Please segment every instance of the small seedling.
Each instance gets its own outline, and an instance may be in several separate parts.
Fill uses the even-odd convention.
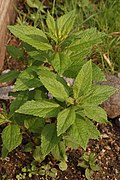
[[[32,176],[40,176],[38,175],[47,177],[49,176],[50,177],[56,178],[57,174],[57,170],[56,168],[52,168],[50,163],[48,164],[44,164],[41,166],[38,165],[36,161],[33,161],[31,164],[26,166],[21,169],[21,174],[20,172],[17,176],[16,174],[16,179],[19,180],[27,178],[27,177],[32,178],[34,177]]]
[[[91,177],[94,171],[99,171],[100,169],[100,168],[96,163],[96,157],[94,153],[91,153],[89,156],[89,154],[85,152],[83,156],[81,158],[81,162],[78,163],[78,167],[79,166],[85,169],[85,175],[88,180],[91,180]]]

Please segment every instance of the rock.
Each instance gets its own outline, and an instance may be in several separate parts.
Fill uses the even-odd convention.
[[[4,87],[0,88],[0,99],[4,99],[5,100],[10,99],[14,99],[14,97],[10,96],[9,97],[9,93],[13,91],[14,86],[6,86],[8,87]]]
[[[115,121],[116,124],[119,128],[120,126],[120,118],[116,118]]]
[[[120,117],[120,79],[119,75],[118,77],[114,75],[108,75],[107,73],[106,77],[107,81],[100,83],[102,84],[112,86],[116,88],[117,90],[115,94],[113,95],[107,100],[102,104],[102,106],[107,113],[108,117],[112,119],[118,117]]]

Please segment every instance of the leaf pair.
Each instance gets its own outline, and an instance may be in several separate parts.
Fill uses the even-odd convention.
[[[47,18],[46,22],[48,27],[49,33],[49,35],[57,44],[65,39],[66,39],[73,27],[75,20],[75,11],[72,11],[62,16],[55,21],[53,17],[51,16],[49,12],[48,11]]]

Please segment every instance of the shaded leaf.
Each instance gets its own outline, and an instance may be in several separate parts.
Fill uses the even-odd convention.
[[[35,161],[41,162],[45,159],[45,155],[44,157],[41,151],[41,146],[36,146],[36,147],[33,153],[33,159],[34,157]]]
[[[24,50],[16,47],[14,46],[9,45],[6,47],[9,54],[16,60],[23,60],[24,58]]]
[[[55,124],[49,124],[45,126],[42,132],[41,137],[41,146],[42,154],[45,156],[49,154],[55,146],[56,145],[59,143],[59,138],[57,137],[57,133]]]
[[[19,92],[19,93],[16,98],[16,99],[13,100],[10,106],[10,111],[9,115],[11,116],[16,110],[28,100],[28,93],[30,92],[26,91],[23,91],[25,92]]]
[[[25,118],[24,125],[28,130],[29,128],[29,131],[34,133],[41,134],[41,132],[45,125],[45,122],[43,118],[35,117],[30,117],[26,119]]]
[[[51,63],[52,63],[53,66],[58,73],[58,74],[62,74],[68,67],[69,65],[70,67],[71,61],[71,60],[69,56],[69,55],[64,52],[56,52],[53,59]]]
[[[42,85],[39,79],[34,77],[33,72],[32,74],[32,70],[28,69],[25,70],[19,74],[19,75],[16,81],[15,88],[16,91],[23,91],[27,90],[31,88],[35,88],[41,86]]]
[[[82,67],[86,62],[85,60],[81,60],[80,58],[78,59],[75,58],[74,61],[72,61],[71,65],[67,68],[63,74],[65,77],[73,78],[77,78],[76,77],[81,69]]]
[[[5,82],[7,82],[13,80],[17,78],[19,74],[20,73],[15,70],[12,70],[7,73],[0,75],[0,83]]]

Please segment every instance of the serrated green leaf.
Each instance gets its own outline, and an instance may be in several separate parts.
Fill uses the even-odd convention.
[[[52,150],[51,152],[55,159],[59,161],[67,161],[67,158],[65,146],[64,142],[59,142]]]
[[[75,142],[79,143],[79,147],[80,146],[84,149],[86,149],[89,139],[98,139],[98,138],[100,135],[99,131],[96,128],[92,122],[87,119],[79,118],[81,119],[76,119],[75,123],[72,125],[68,132],[70,136]]]
[[[105,101],[105,100],[116,92],[116,89],[111,86],[103,85],[93,85],[91,89],[91,94],[83,100],[85,104],[86,103],[91,104],[98,105]]]
[[[19,126],[15,125],[10,125],[6,127],[5,127],[2,132],[2,138],[3,144],[9,152],[11,151],[21,144],[22,140],[22,135],[21,135]]]
[[[70,108],[65,109],[58,114],[57,121],[57,135],[59,136],[64,133],[65,133],[68,128],[74,123],[76,117],[74,107],[70,107]]]
[[[84,120],[76,120],[76,121],[72,126],[69,131],[69,134],[72,140],[78,143],[79,145],[80,146],[84,149],[86,149],[88,142],[89,138],[88,140],[88,132],[86,130],[86,123],[85,125]]]
[[[85,125],[86,123],[86,127],[88,131],[88,135],[89,139],[98,139],[100,137],[100,133],[96,127],[90,120],[86,119],[84,122]]]
[[[16,91],[24,91],[29,89],[32,88],[40,87],[42,85],[39,79],[34,77],[34,76],[32,72],[32,71],[33,70],[27,69],[25,70],[19,74],[19,75],[16,81],[15,88]]]
[[[89,28],[91,29],[83,30],[74,34],[76,36],[76,40],[74,41],[72,41],[72,42],[68,48],[73,51],[80,51],[82,49],[83,51],[87,50],[90,51],[93,46],[94,45],[102,42],[102,37],[105,35],[102,33],[97,31],[96,28]]]
[[[59,107],[59,106],[58,104],[53,102],[47,101],[44,100],[40,102],[41,101],[37,101],[31,100],[33,101],[28,101],[21,106],[16,112],[24,114],[26,114],[40,117],[44,117],[49,113]]]
[[[55,146],[56,145],[58,144],[60,139],[59,138],[58,136],[57,138],[57,133],[55,124],[49,124],[45,126],[42,132],[41,137],[41,146],[42,154],[45,156],[49,154]]]
[[[20,73],[15,70],[12,70],[7,73],[0,75],[0,83],[7,82],[13,80],[17,78],[19,74]]]
[[[58,74],[62,74],[68,67],[69,65],[70,67],[71,61],[71,60],[69,56],[69,55],[64,52],[56,52],[53,59],[51,63],[52,63],[53,67],[54,67]]]
[[[76,78],[73,86],[73,90],[74,98],[77,99],[80,95],[84,95],[85,94],[91,89],[92,83],[92,68],[91,61],[89,61],[84,65],[83,66]]]
[[[73,27],[75,20],[75,10],[69,12],[57,19],[58,36],[61,41],[62,40],[66,38],[69,34]]]
[[[37,73],[39,76],[40,78],[41,75],[49,78],[53,78],[56,79],[57,78],[57,74],[56,74],[48,69],[46,68],[41,68],[40,71],[37,72]]]
[[[107,123],[108,122],[107,118],[107,114],[106,113],[101,107],[93,105],[92,104],[88,105],[86,105],[88,104],[84,105],[84,112],[85,116],[86,116],[91,119],[101,123]]]
[[[31,26],[21,25],[17,25],[13,26],[9,26],[9,28],[10,32],[23,41],[29,44],[33,47],[39,50],[45,51],[48,50],[52,49],[52,47],[48,42],[47,38],[43,31],[37,28]]]
[[[56,23],[54,19],[50,14],[48,11],[47,16],[46,24],[47,22],[48,29],[50,33],[53,37],[54,40],[56,40],[57,34]]]
[[[42,40],[47,42],[47,38],[44,32],[41,30],[35,27],[26,25],[17,25],[19,24],[12,26],[8,26],[8,28],[11,32],[12,33],[15,35],[16,34],[17,35],[18,33],[18,37],[20,35],[21,38],[22,36],[23,35],[34,35],[35,34],[40,35],[38,36],[45,38]],[[22,33],[24,34],[19,34],[21,33]]]
[[[96,64],[92,63],[92,80],[97,81],[97,82],[100,81],[105,81],[106,79],[104,73],[102,71]]]
[[[51,76],[47,76],[50,74],[49,71],[48,72],[49,74],[45,74],[45,72],[47,73],[47,71],[44,72],[44,71],[40,71],[39,76],[40,74],[40,80],[45,87],[52,95],[54,97],[59,100],[64,101],[69,97],[69,96],[66,90],[63,85],[63,84],[58,81],[53,77]]]

